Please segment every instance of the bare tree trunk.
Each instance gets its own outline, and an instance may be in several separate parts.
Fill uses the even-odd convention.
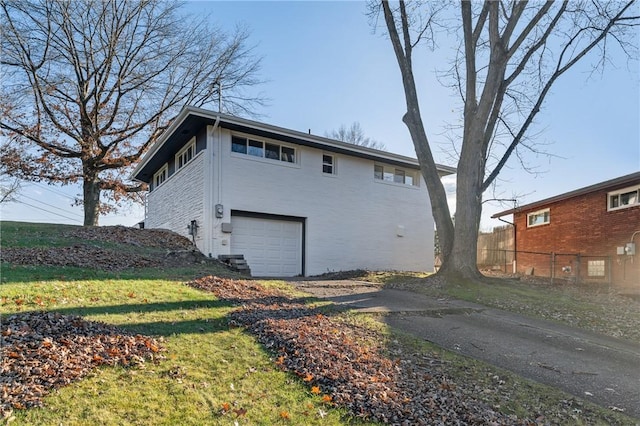
[[[450,254],[443,263],[438,273],[450,279],[465,279],[478,280],[482,278],[477,266],[477,244],[470,243],[477,241],[482,206],[481,199],[481,192],[482,177],[477,167],[473,167],[467,163],[475,161],[471,155],[462,156],[458,167],[456,201],[457,205],[452,249]]]
[[[83,190],[84,226],[98,226],[99,213],[100,209],[100,183],[99,179],[94,171],[88,170],[86,166],[84,168]]]

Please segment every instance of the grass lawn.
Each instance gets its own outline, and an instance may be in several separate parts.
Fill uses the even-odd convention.
[[[152,268],[106,272],[87,268],[2,265],[0,271],[0,317],[33,309],[80,315],[89,320],[106,322],[137,333],[159,337],[166,350],[164,360],[157,363],[148,362],[141,368],[101,367],[85,378],[55,391],[45,398],[43,407],[13,411],[11,418],[4,421],[22,425],[84,425],[88,424],[119,425],[125,424],[218,425],[235,424],[268,425],[289,424],[320,425],[366,424],[350,415],[346,409],[330,407],[298,377],[280,370],[273,356],[242,328],[229,327],[227,317],[235,307],[209,293],[183,285],[195,277],[209,274],[234,277],[233,273],[215,264],[186,266],[178,268]],[[341,313],[335,320],[356,322],[360,325],[377,329],[388,342],[390,355],[430,353],[442,359],[454,380],[467,381],[488,392],[481,398],[499,411],[524,417],[545,413],[559,413],[558,424],[633,424],[629,418],[589,404],[565,405],[573,398],[556,390],[529,382],[481,363],[464,358],[384,328],[373,317]],[[64,234],[68,226],[0,223],[2,247],[60,247],[80,243]],[[271,281],[263,284],[291,290],[285,282]],[[119,251],[119,244],[111,242],[102,246]],[[121,247],[125,254],[132,248]],[[589,413],[586,418],[577,412]]]
[[[13,412],[18,424],[42,425],[47,424],[170,424],[174,425],[231,424],[287,424],[291,421],[298,424],[343,424],[345,412],[338,410],[327,410],[320,397],[313,395],[302,381],[278,370],[269,354],[240,328],[228,328],[226,317],[232,307],[218,301],[210,294],[185,286],[179,281],[140,279],[57,280],[53,279],[14,283],[5,281],[0,288],[2,315],[29,310],[40,309],[80,315],[90,320],[106,322],[136,332],[162,337],[167,352],[165,360],[156,365],[147,362],[145,369],[102,367],[89,377],[52,393],[45,401],[45,407]],[[3,280],[10,281],[14,268],[3,268]],[[329,413],[323,418],[318,417],[320,410]]]

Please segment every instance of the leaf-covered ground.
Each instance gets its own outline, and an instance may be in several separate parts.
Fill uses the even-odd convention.
[[[98,269],[104,271],[120,271],[133,268],[184,266],[213,261],[203,256],[189,239],[168,230],[144,230],[119,226],[107,227],[72,227],[62,235],[58,244],[39,247],[4,246],[0,252],[0,260],[14,265],[67,266]]]
[[[23,409],[42,405],[41,399],[52,390],[81,379],[93,369],[103,365],[142,366],[148,360],[156,361],[162,358],[160,343],[151,337],[131,334],[112,326],[101,323],[88,321],[76,316],[47,312],[26,312],[2,318],[0,330],[0,414],[6,418],[13,409]]]
[[[290,298],[274,290],[264,288],[255,282],[231,280],[210,276],[190,282],[191,286],[212,292],[219,298],[237,303],[240,307],[231,314],[230,324],[245,327],[267,348],[274,353],[277,365],[296,374],[311,386],[311,392],[321,394],[326,401],[347,407],[354,416],[368,420],[405,425],[435,425],[466,424],[486,425],[525,424],[529,422],[498,413],[460,389],[444,372],[439,359],[423,357],[420,364],[402,358],[392,359],[384,355],[383,348],[376,343],[385,340],[371,329],[357,326],[330,317],[307,305],[301,300]]]

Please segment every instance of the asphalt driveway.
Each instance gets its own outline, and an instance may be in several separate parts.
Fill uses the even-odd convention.
[[[514,372],[524,377],[559,388],[574,395],[615,410],[623,410],[627,414],[640,419],[640,345],[579,329],[458,300],[436,299],[412,292],[380,288],[369,283],[346,280],[332,281],[304,281],[292,283],[302,290],[355,311],[385,314],[383,319],[388,325],[434,343],[442,347]]]

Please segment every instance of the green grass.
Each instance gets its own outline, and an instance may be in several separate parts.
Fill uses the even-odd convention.
[[[110,272],[70,267],[13,266],[3,262],[0,266],[0,316],[31,310],[42,310],[81,315],[89,320],[102,321],[131,331],[160,337],[167,350],[165,360],[156,365],[148,362],[144,369],[112,367],[102,367],[85,379],[55,391],[45,398],[43,408],[14,411],[15,424],[26,425],[64,424],[69,425],[99,424],[103,425],[140,424],[168,425],[239,424],[265,425],[278,424],[312,424],[333,425],[353,423],[345,410],[330,409],[297,378],[278,369],[267,351],[240,328],[229,328],[226,317],[234,307],[215,298],[212,294],[184,286],[185,282],[202,275],[238,276],[224,268],[214,264],[180,268],[151,268]],[[1,247],[62,247],[79,243],[68,235],[75,226],[1,222]],[[269,286],[285,288],[284,282],[270,282]],[[232,409],[224,414],[222,404],[229,404]],[[239,416],[232,410],[246,410],[246,414]],[[323,419],[318,416],[319,409],[327,413]],[[281,413],[287,413],[289,420],[283,419]]]
[[[54,225],[43,223],[35,223],[3,221],[0,224],[0,230],[2,241],[2,247],[59,247],[71,245],[80,242],[80,241],[67,235],[80,227],[72,225]]]
[[[0,286],[1,308],[4,315],[28,310],[43,309],[69,314],[79,314],[90,320],[102,321],[136,332],[163,337],[167,359],[157,365],[147,364],[145,369],[101,368],[89,377],[55,392],[45,399],[45,408],[14,412],[18,424],[143,424],[232,424],[236,419],[241,424],[285,424],[279,413],[286,411],[295,424],[343,424],[347,417],[343,410],[327,410],[318,396],[313,396],[301,381],[278,370],[267,352],[240,328],[228,328],[226,316],[233,307],[216,299],[213,295],[185,286],[180,282],[154,279],[144,280],[107,279],[66,281],[60,280],[4,284]],[[222,403],[229,403],[233,409],[247,409],[246,415],[238,418],[232,411],[222,415]],[[323,420],[316,415],[321,408],[329,413]]]
[[[81,315],[87,319],[106,322],[131,331],[159,337],[166,348],[166,359],[157,364],[147,363],[144,368],[102,367],[84,379],[53,392],[44,399],[44,408],[14,411],[15,425],[85,424],[126,425],[233,425],[236,420],[239,424],[264,425],[293,424],[323,425],[366,424],[352,417],[343,409],[329,408],[299,379],[278,369],[271,354],[240,328],[228,327],[227,316],[235,308],[208,293],[183,285],[186,281],[204,275],[234,276],[227,270],[215,265],[165,269],[155,268],[109,272],[67,267],[15,266],[4,263],[0,265],[0,316],[31,310],[42,310]],[[440,357],[447,365],[448,373],[456,380],[478,384],[479,393],[469,397],[479,397],[499,411],[530,417],[536,413],[553,413],[562,409],[561,402],[571,398],[554,389],[533,383],[487,365],[443,350],[430,344],[388,329],[373,316],[356,314],[336,314],[326,303],[310,300],[335,315],[335,319],[375,329],[384,335],[391,355],[397,350]],[[1,222],[2,247],[62,246],[76,243],[66,237],[68,226]],[[418,286],[425,274],[391,274],[377,273],[368,277],[373,281]],[[628,423],[630,419],[587,404],[578,408],[592,413],[593,424]],[[304,296],[282,281],[265,281],[264,285],[286,291],[293,296]],[[453,288],[446,290],[463,298],[479,296],[475,289]],[[499,297],[503,290],[483,289],[482,298]],[[504,394],[481,393],[483,389],[496,389]],[[495,377],[506,383],[496,388]],[[246,410],[246,414],[239,416],[232,410]],[[229,404],[231,411],[223,412],[223,404]],[[318,416],[319,410],[327,413],[323,419]],[[581,424],[579,419],[564,424]],[[289,420],[281,418],[284,412],[289,416]]]

